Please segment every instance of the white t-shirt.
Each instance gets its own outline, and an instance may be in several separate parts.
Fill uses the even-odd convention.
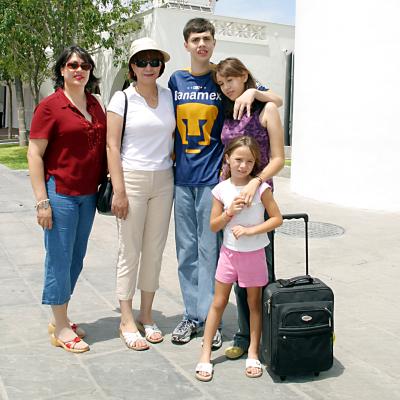
[[[125,89],[127,95],[128,103],[126,125],[121,153],[121,157],[123,170],[132,171],[136,170],[147,171],[165,170],[172,167],[173,163],[171,157],[173,149],[173,133],[176,125],[172,97],[170,90],[157,85],[158,91],[158,106],[154,108],[149,107],[143,97],[137,93],[132,85]],[[113,96],[106,110],[111,111],[123,117],[125,104],[125,98],[122,91],[118,91]]]
[[[266,247],[269,243],[268,235],[265,233],[249,236],[242,236],[238,239],[235,238],[231,230],[233,226],[240,225],[246,227],[260,224],[264,222],[264,215],[265,209],[261,199],[262,193],[266,190],[272,188],[264,181],[256,192],[251,207],[245,207],[237,214],[236,214],[224,228],[223,241],[224,246],[232,250],[245,252],[257,250]],[[231,178],[219,183],[212,191],[213,196],[223,204],[225,210],[230,206],[236,196],[240,194],[244,186],[236,186],[231,182]]]

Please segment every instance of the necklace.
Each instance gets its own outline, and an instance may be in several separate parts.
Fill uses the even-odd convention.
[[[145,95],[139,90],[137,86],[136,85],[135,89],[138,94],[142,97],[143,97],[149,107],[154,108],[156,108],[158,105],[158,91],[157,86],[155,93]]]

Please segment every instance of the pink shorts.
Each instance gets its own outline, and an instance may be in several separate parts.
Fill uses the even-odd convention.
[[[247,252],[243,252],[231,250],[222,245],[221,247],[219,259],[215,278],[220,282],[225,283],[233,283],[237,281],[240,287],[260,287],[265,286],[268,282],[268,276],[266,259],[264,249]]]

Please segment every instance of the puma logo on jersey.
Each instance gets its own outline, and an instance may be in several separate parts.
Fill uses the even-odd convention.
[[[177,128],[181,137],[182,145],[186,146],[185,153],[200,153],[203,146],[209,146],[211,139],[211,132],[218,114],[218,108],[214,105],[210,105],[198,103],[185,103],[177,106]]]

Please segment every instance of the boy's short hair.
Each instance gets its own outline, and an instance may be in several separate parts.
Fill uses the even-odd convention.
[[[213,24],[207,19],[203,18],[193,18],[188,21],[185,26],[183,30],[183,34],[185,42],[187,42],[191,33],[201,33],[209,31],[214,39],[215,33],[215,28]]]

